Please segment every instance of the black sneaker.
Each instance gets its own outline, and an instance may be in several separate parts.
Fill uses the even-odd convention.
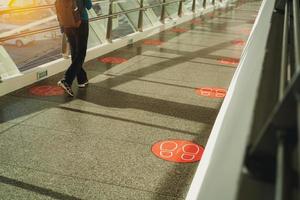
[[[79,84],[78,85],[79,88],[84,88],[88,86],[89,82],[87,80],[85,83]]]
[[[65,80],[61,80],[56,84],[61,87],[66,91],[64,92],[66,92],[71,96],[72,96],[73,98],[74,94],[70,86],[69,87],[69,83],[68,85]]]

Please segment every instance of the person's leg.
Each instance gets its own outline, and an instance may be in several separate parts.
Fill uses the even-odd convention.
[[[73,77],[72,79],[72,75],[76,69],[74,69],[74,63],[75,59],[77,56],[77,48],[76,33],[76,29],[70,28],[65,28],[64,30],[69,42],[70,46],[72,59],[72,63],[69,67],[65,73],[65,75],[64,79],[60,80],[57,84],[65,90],[70,96],[74,96],[71,86],[74,79]]]
[[[78,30],[74,28],[67,28],[65,32],[66,34],[70,45],[72,62],[71,64],[65,73],[65,80],[68,85],[71,86],[74,79],[76,75],[78,70],[78,66],[76,62],[76,60],[78,57]]]
[[[79,29],[79,33],[78,54],[78,64],[80,67],[80,68],[77,74],[77,78],[78,84],[83,84],[87,82],[88,82],[87,74],[83,68],[83,64],[86,56],[87,46],[89,31],[89,26],[88,21],[82,21],[82,23]]]
[[[88,22],[82,21],[82,22],[79,28],[73,29],[74,31],[74,37],[69,37],[71,38],[70,45],[74,45],[71,48],[72,58],[72,63],[68,69],[65,74],[65,79],[67,83],[71,86],[76,76],[78,77],[79,81],[85,82],[87,79],[86,73],[82,68],[83,63],[86,55],[87,44],[88,34]]]

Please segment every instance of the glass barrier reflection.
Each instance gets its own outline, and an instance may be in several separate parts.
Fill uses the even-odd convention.
[[[185,6],[184,7],[187,11],[191,12],[192,11],[193,1],[194,0],[188,0],[184,1],[184,3]],[[196,0],[195,3],[195,8],[196,10],[202,8],[202,1],[200,0]]]
[[[133,24],[125,14],[121,14],[119,15],[114,17],[113,22],[112,38],[114,39],[122,37],[130,34],[135,32],[136,30]],[[113,5],[113,13],[122,11],[122,9],[119,4],[115,3]]]
[[[32,34],[4,40],[0,41],[3,48],[8,54],[20,71],[24,71],[60,58],[62,58],[62,35],[58,27],[58,23],[54,6],[55,0],[0,0],[0,38],[3,38],[25,33],[32,32]],[[137,9],[132,12],[125,13],[126,11],[140,8],[140,0],[118,0],[113,2],[113,13],[120,12],[125,12],[113,17],[112,30],[112,40],[126,36],[139,30],[144,30],[160,24],[162,7],[163,0],[144,0],[144,6],[155,6],[143,11],[143,18],[142,29],[138,29],[140,12]],[[109,6],[111,1],[107,0],[94,0],[92,9],[88,11],[90,19],[97,18],[90,21],[90,30],[88,48],[94,47],[106,41],[106,36],[108,19],[98,19],[109,14]],[[170,4],[165,5],[165,19],[173,19],[178,17],[178,13],[179,3],[173,0],[165,0]],[[183,3],[183,14],[192,11],[192,4],[193,0],[185,0]],[[196,0],[196,9],[202,8],[201,0]],[[23,9],[25,8],[28,10],[16,11],[8,11],[11,9]],[[40,6],[41,9],[28,9],[33,6]],[[46,30],[50,30],[41,32],[40,30]],[[33,32],[40,31],[37,33]]]
[[[159,21],[161,17],[162,6],[156,6],[155,5],[162,3],[162,1],[160,0],[146,0],[145,3],[151,6],[154,6],[152,9],[157,17],[158,19]],[[168,17],[168,15],[169,14],[165,13],[165,17]]]
[[[59,29],[55,30],[12,39],[3,41],[2,45],[15,63],[21,72],[52,61],[62,57],[62,35]],[[36,10],[17,12],[7,12],[0,15],[0,37],[10,36],[16,34],[21,34],[30,31],[34,31],[48,28],[58,26],[58,23],[54,6],[49,8]],[[9,0],[5,2],[1,1],[0,8],[1,10],[6,9],[12,9],[25,8],[29,6],[38,6],[53,5],[56,0]],[[88,48],[101,44],[100,42],[93,29],[94,28],[90,28],[90,34]]]
[[[171,18],[174,18],[178,16],[178,14],[179,2],[175,3],[171,3],[166,5],[166,10],[168,14]],[[167,3],[170,2],[174,1],[172,0],[166,0]]]

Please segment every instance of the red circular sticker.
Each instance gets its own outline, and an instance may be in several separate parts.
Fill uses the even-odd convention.
[[[153,154],[162,159],[165,160],[173,162],[184,163],[196,162],[200,160],[202,156],[204,149],[203,147],[190,141],[182,140],[164,140],[166,141],[161,141],[154,144],[151,149]]]
[[[239,63],[239,59],[233,58],[222,58],[224,59],[220,59],[219,62],[219,63],[229,65],[235,65]]]
[[[202,23],[202,20],[198,19],[193,19],[192,21],[191,19],[191,24],[197,25]]]
[[[204,96],[212,98],[224,98],[226,95],[227,91],[225,89],[221,88],[204,87],[200,88],[198,88],[196,89],[196,93],[200,96]]]
[[[148,45],[152,45],[157,46],[162,44],[163,42],[160,40],[152,40],[148,39],[150,40],[144,40],[143,44]]]
[[[118,57],[106,57],[104,58],[100,58],[98,59],[100,62],[114,64],[119,64],[127,61],[127,59]]]
[[[249,35],[251,33],[251,29],[243,29],[238,33],[241,33],[245,35]]]
[[[182,33],[187,32],[187,29],[179,28],[172,28],[171,31],[177,33]]]
[[[234,40],[233,39],[232,44],[239,46],[244,46],[245,45],[245,41],[241,39],[236,39],[238,40]]]
[[[59,96],[64,94],[64,90],[61,87],[57,86],[46,85],[44,86],[39,86],[33,87],[30,89],[30,93],[33,95],[38,96]]]

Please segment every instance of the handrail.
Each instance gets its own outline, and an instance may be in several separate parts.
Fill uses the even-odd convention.
[[[188,193],[186,200],[196,200],[200,199],[213,200],[228,199],[232,200],[237,199],[238,192],[241,181],[241,171],[243,171],[243,165],[248,139],[251,133],[251,125],[254,112],[255,103],[257,96],[257,90],[263,69],[263,56],[266,52],[265,48],[267,43],[268,34],[271,25],[270,23],[273,11],[275,0],[263,0],[262,4],[250,36],[244,49],[242,55],[239,65],[235,72],[227,93],[210,135],[202,158],[200,162]]]
[[[53,8],[55,8],[54,4],[51,4],[47,5],[35,6],[31,6],[20,8],[14,8],[4,9],[0,9],[0,15],[12,13],[27,12],[41,10]],[[176,0],[172,1],[163,3],[159,3],[151,6],[144,6],[143,9],[146,9],[156,7],[163,5],[171,4],[183,1],[181,0]],[[93,4],[97,4],[102,2],[104,1],[93,1]],[[141,10],[141,8],[140,8],[129,9],[137,11]]]
[[[20,8],[21,7],[14,7],[6,9],[0,9],[0,15],[4,14],[20,12],[24,12],[40,10],[52,8],[56,7],[55,6],[54,4],[43,4],[45,5],[32,6],[28,6]],[[103,2],[107,2],[104,0],[95,0],[97,1],[92,1],[93,4],[98,4]]]
[[[295,48],[295,55],[296,69],[299,73],[300,69],[300,40],[299,36],[300,32],[299,23],[300,22],[299,17],[299,2],[298,0],[294,0],[293,2],[293,6],[294,24],[294,32]]]
[[[286,85],[287,70],[286,66],[288,61],[288,57],[287,52],[288,47],[289,23],[289,15],[290,17],[289,9],[289,5],[287,4],[286,3],[285,8],[284,18],[283,33],[282,50],[281,57],[282,57],[281,64],[280,74],[281,74],[280,78],[279,99],[280,100],[283,98]]]
[[[108,19],[106,18],[115,17],[124,14],[132,13],[133,12],[142,11],[155,7],[171,4],[177,3],[181,1],[182,0],[175,0],[173,1],[168,2],[152,5],[142,7],[144,8],[139,8],[141,7],[131,9],[124,11],[116,12],[112,14],[110,14],[94,17],[90,19],[91,22],[96,21],[103,19]],[[16,34],[11,35],[11,36],[0,37],[0,43],[1,43],[5,41],[22,37],[27,36],[33,35],[46,32],[51,31],[59,30],[60,29],[59,25],[55,26],[52,26],[47,28],[39,29],[32,31],[27,31],[22,33]],[[42,6],[38,6],[34,7],[31,7],[31,9],[36,9],[41,7]],[[41,8],[44,9],[44,8],[45,7]],[[1,14],[1,10],[0,12]]]

